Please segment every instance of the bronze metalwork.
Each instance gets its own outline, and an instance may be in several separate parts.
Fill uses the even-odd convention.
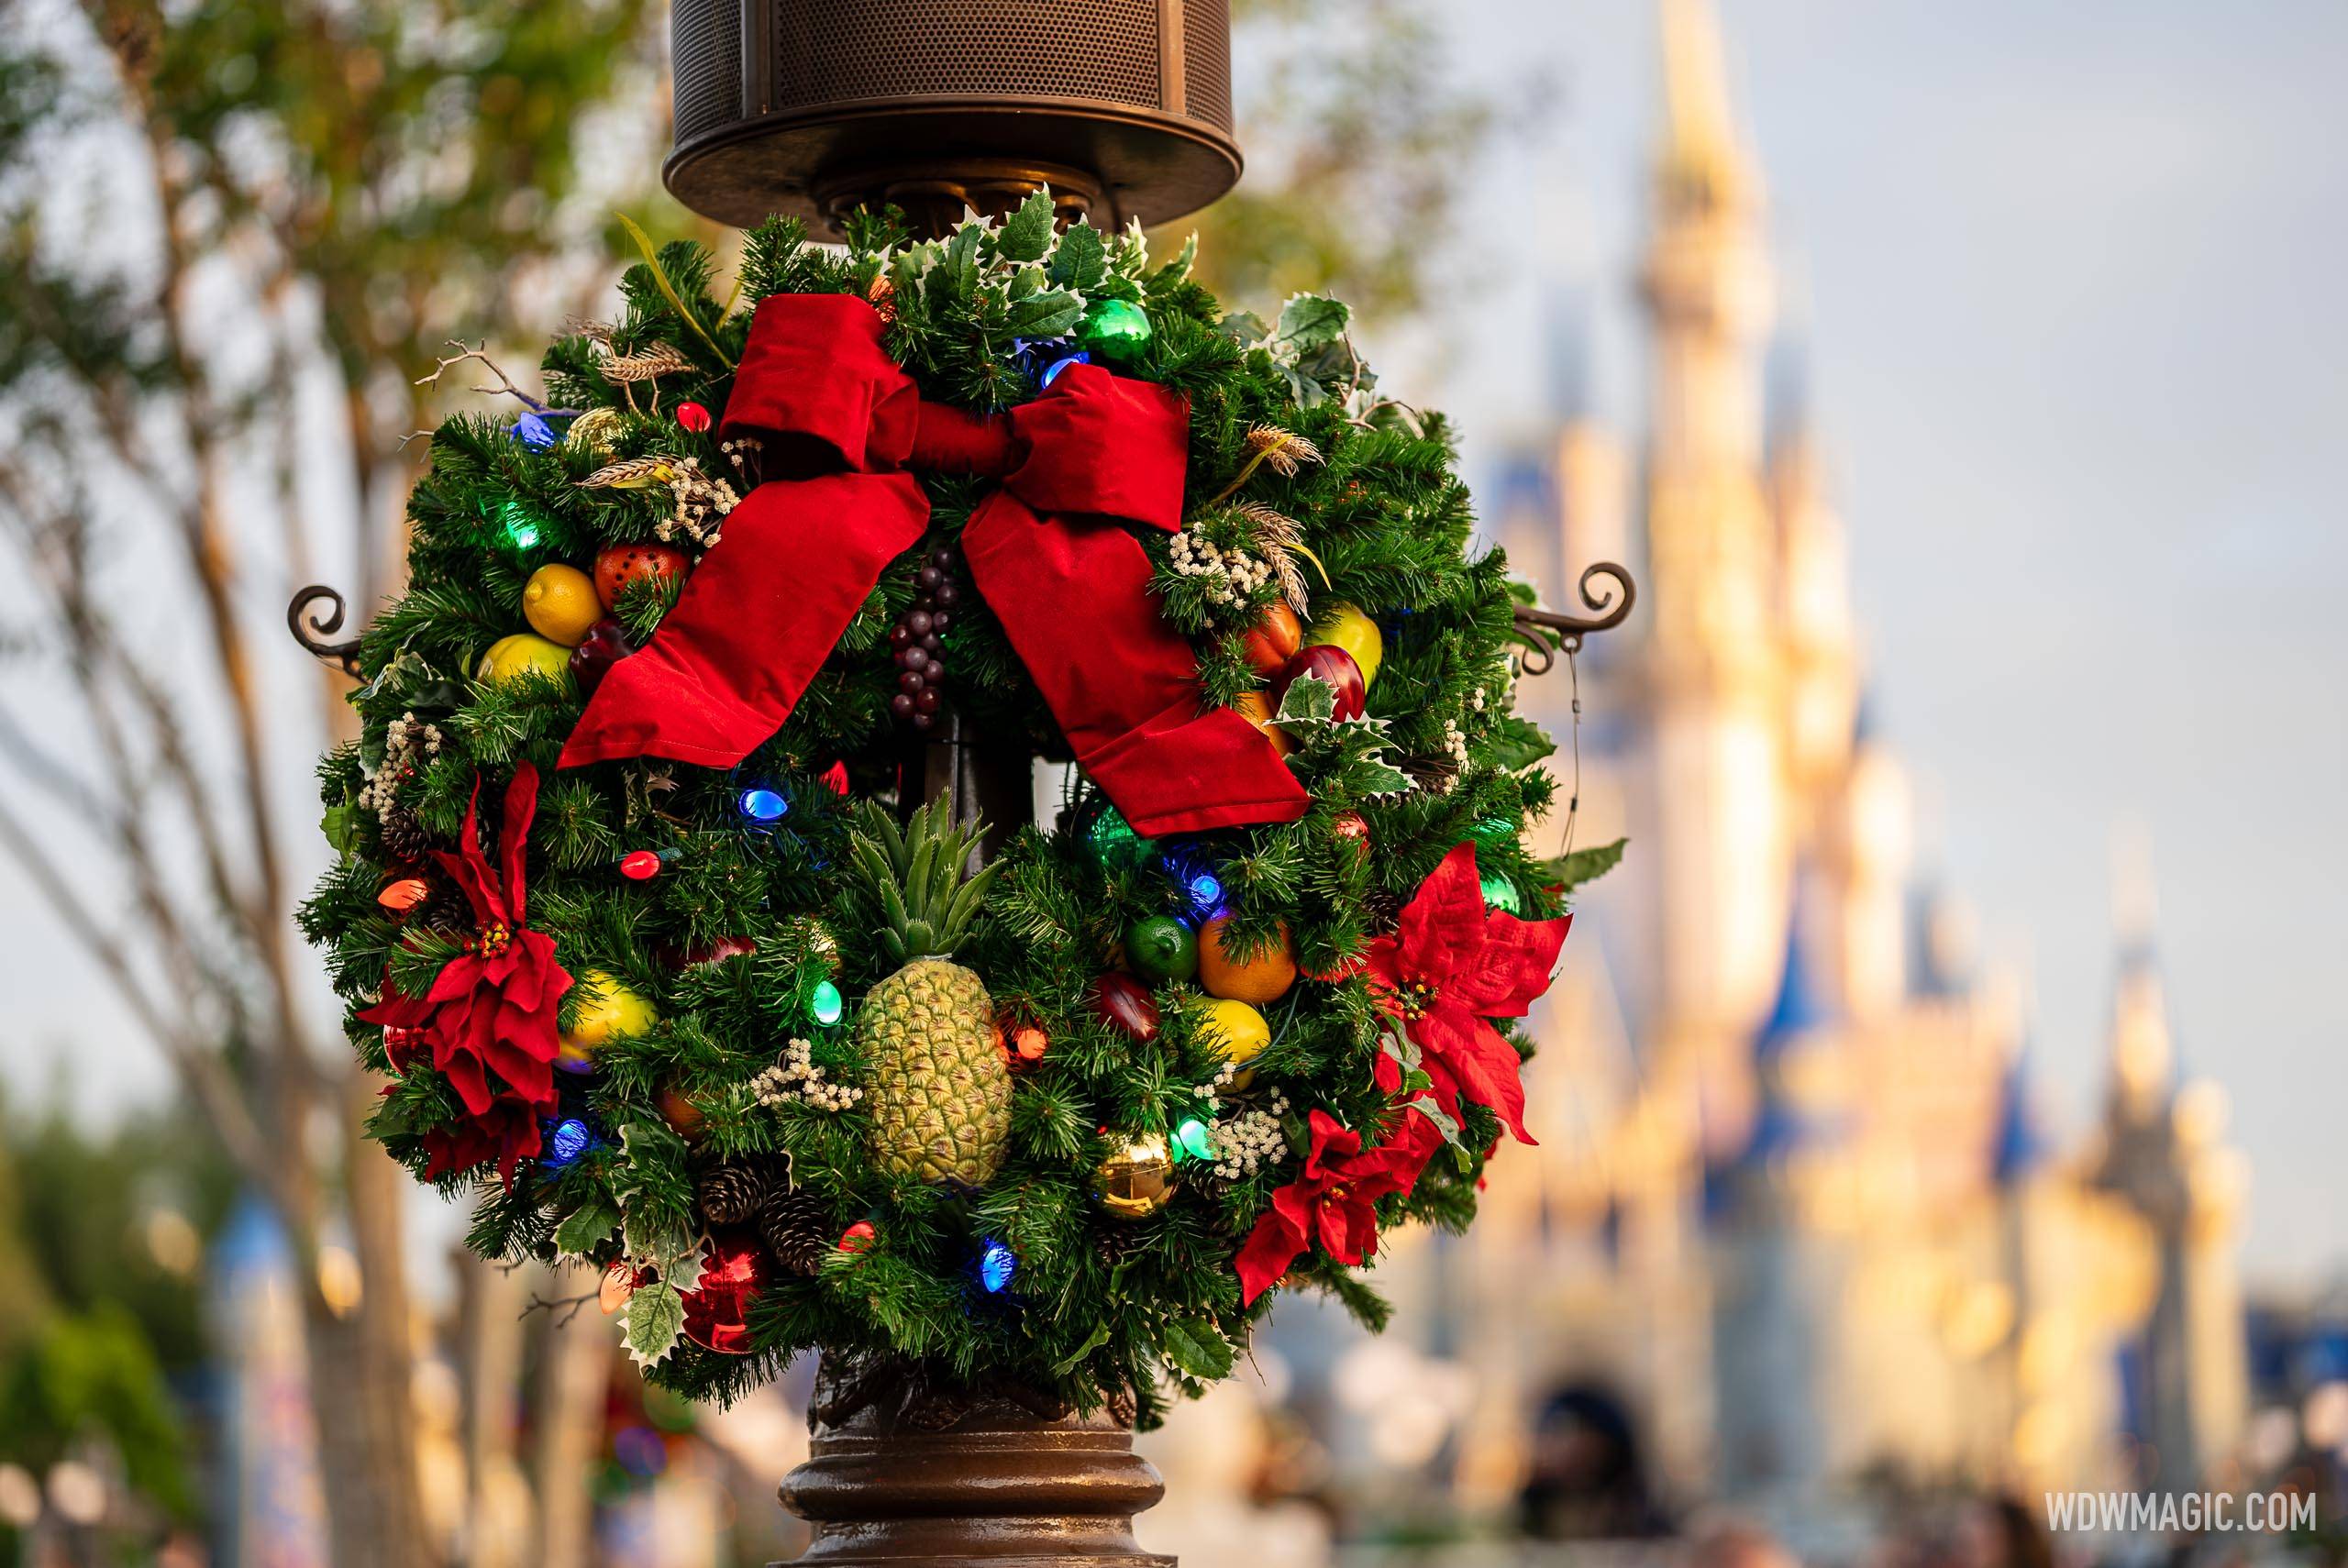
[[[1522,666],[1523,673],[1538,677],[1554,668],[1556,652],[1578,653],[1586,635],[1620,626],[1630,614],[1636,599],[1636,586],[1627,569],[1612,562],[1598,562],[1583,570],[1576,588],[1582,603],[1592,614],[1581,617],[1537,608],[1521,607],[1513,612],[1515,635],[1525,650]],[[1620,589],[1619,602],[1614,591],[1593,592],[1593,579],[1612,582]]]
[[[1088,1568],[1173,1568],[1173,1559],[1141,1551],[1133,1533],[1132,1519],[1163,1495],[1163,1482],[1150,1464],[1131,1451],[1131,1406],[1080,1417],[1048,1393],[992,1380],[963,1386],[904,1359],[846,1360],[825,1353],[820,1364],[811,1415],[811,1455],[780,1487],[783,1505],[814,1526],[814,1539],[798,1563],[936,1568],[1002,1568],[1005,1562],[1083,1563]]]
[[[858,204],[894,201],[916,216],[954,201],[958,186],[986,214],[1048,182],[1068,217],[1085,213],[1100,227],[1166,222],[1206,204],[1235,183],[1242,163],[1232,128],[1227,0],[1055,0],[1054,5],[975,5],[955,0],[675,0],[670,26],[675,138],[663,178],[684,204],[723,223],[747,226],[780,212],[830,224]]]
[[[357,636],[339,642],[325,641],[342,629],[346,613],[346,602],[339,591],[328,586],[313,584],[301,589],[292,597],[287,613],[289,630],[303,648],[316,657],[334,659],[346,674],[355,679],[360,675],[360,653],[362,640]],[[305,630],[302,613],[321,598],[330,602],[331,608],[324,617],[312,616]]]

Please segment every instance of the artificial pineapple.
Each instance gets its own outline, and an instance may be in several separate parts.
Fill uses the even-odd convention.
[[[1012,1085],[1007,1061],[994,1037],[992,1003],[978,974],[949,960],[957,944],[966,939],[996,868],[991,865],[965,881],[961,869],[980,829],[957,829],[941,811],[924,806],[902,832],[884,809],[870,804],[852,842],[853,857],[879,908],[881,947],[902,967],[869,990],[858,1013],[855,1036],[869,1066],[874,1158],[883,1171],[976,1187],[991,1178],[1002,1164],[1008,1141]]]

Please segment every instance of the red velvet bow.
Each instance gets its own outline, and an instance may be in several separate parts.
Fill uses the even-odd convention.
[[[572,979],[553,958],[555,943],[547,933],[524,930],[526,839],[535,813],[538,776],[534,765],[519,766],[504,796],[501,849],[504,865],[502,883],[481,847],[477,820],[479,778],[465,820],[460,853],[437,852],[437,859],[469,898],[479,930],[470,949],[443,966],[430,991],[421,998],[405,997],[386,982],[382,1001],[356,1017],[393,1031],[415,1031],[457,1093],[472,1125],[452,1135],[427,1134],[435,1177],[446,1169],[463,1170],[494,1156],[508,1178],[517,1159],[538,1152],[538,1116],[557,1102],[550,1067],[559,1048],[557,1006]]]
[[[1086,771],[1143,836],[1298,819],[1308,798],[1263,735],[1234,711],[1202,708],[1194,653],[1147,597],[1148,556],[1120,522],[1173,531],[1180,525],[1188,438],[1186,404],[1163,388],[1087,365],[1068,365],[1040,398],[992,421],[922,401],[912,381],[881,348],[881,320],[865,301],[847,295],[776,295],[758,305],[721,433],[759,441],[770,480],[737,506],[650,645],[610,669],[565,747],[561,766],[647,755],[730,767],[782,724],[890,561],[923,537],[927,499],[905,467],[1001,477],[1003,486],[977,507],[960,539],[965,561]]]

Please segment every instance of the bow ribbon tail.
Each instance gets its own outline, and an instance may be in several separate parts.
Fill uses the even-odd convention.
[[[1202,712],[1196,660],[1188,641],[1164,621],[1147,590],[1150,564],[1140,544],[1116,525],[1039,516],[1009,492],[998,492],[981,504],[962,534],[961,548],[974,584],[993,611],[1087,772],[1142,836],[1298,820],[1308,807],[1308,795],[1261,734],[1238,713],[1220,707]]]
[[[720,543],[704,557],[650,644],[611,667],[563,749],[560,767],[647,755],[716,768],[733,766],[779,729],[877,583],[887,564],[921,539],[929,506],[916,481],[907,475],[843,473],[801,481],[762,485],[728,515]]]

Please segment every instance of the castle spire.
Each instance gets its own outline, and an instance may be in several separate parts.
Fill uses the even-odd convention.
[[[1667,124],[1656,170],[1667,199],[1719,208],[1736,206],[1756,194],[1755,173],[1739,138],[1732,111],[1721,31],[1711,0],[1662,0],[1660,11]]]
[[[2141,1117],[2165,1104],[2174,1089],[2175,1056],[2163,980],[2154,956],[2154,926],[2156,901],[2148,838],[2138,829],[2117,836],[2113,854],[2114,918],[2119,953],[2110,1040],[2113,1094],[2122,1108]]]

